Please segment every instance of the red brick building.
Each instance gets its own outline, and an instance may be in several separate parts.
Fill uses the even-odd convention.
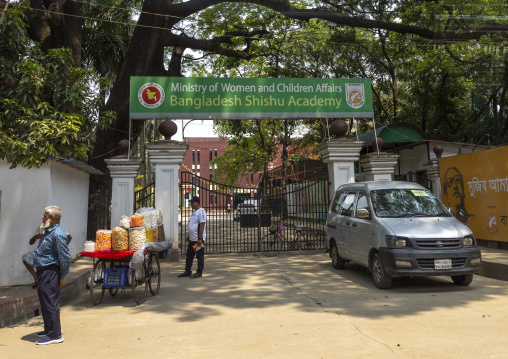
[[[185,141],[189,144],[189,148],[184,158],[183,164],[180,167],[180,173],[185,172],[190,172],[205,179],[214,181],[214,176],[217,172],[217,168],[211,166],[212,160],[223,155],[228,143],[227,139],[221,139],[217,137],[210,138],[190,137],[186,137]],[[245,196],[249,193],[253,196],[257,185],[263,173],[256,173],[248,172],[239,176],[236,186],[245,188]],[[183,201],[181,203],[188,207],[188,200],[191,196],[196,195],[200,196],[202,206],[209,206],[211,201],[213,205],[221,205],[218,199],[210,195],[204,196],[198,192],[198,190],[191,185],[186,185],[182,190]],[[248,188],[253,188],[249,192]],[[225,202],[223,206],[228,206]]]

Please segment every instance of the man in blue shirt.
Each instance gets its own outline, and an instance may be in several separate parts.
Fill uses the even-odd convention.
[[[68,274],[71,260],[71,255],[68,246],[67,236],[64,229],[60,224],[61,212],[60,208],[56,206],[50,206],[45,208],[45,212],[42,218],[46,232],[41,237],[37,250],[35,252],[33,263],[35,268],[38,281],[38,293],[44,325],[44,331],[36,334],[43,339],[37,340],[36,344],[41,345],[57,343],[63,342],[60,320],[60,287],[65,284],[65,276]]]

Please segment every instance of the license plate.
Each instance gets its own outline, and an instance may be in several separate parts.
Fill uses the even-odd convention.
[[[435,259],[434,261],[434,265],[435,269],[451,269],[452,267],[452,263],[451,259]]]

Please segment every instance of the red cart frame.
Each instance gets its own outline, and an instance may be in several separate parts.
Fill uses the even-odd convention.
[[[92,304],[96,305],[100,304],[103,298],[105,290],[108,289],[110,295],[115,296],[119,289],[125,290],[126,288],[130,288],[134,299],[138,305],[143,303],[146,298],[148,287],[152,295],[156,295],[159,291],[161,277],[159,256],[155,253],[145,250],[144,255],[144,260],[141,267],[135,270],[129,269],[128,284],[123,287],[119,287],[105,286],[104,277],[106,267],[112,268],[115,266],[128,264],[131,261],[133,254],[137,251],[131,250],[129,251],[119,251],[101,252],[97,251],[91,252],[80,252],[80,254],[89,257],[94,258],[94,265],[91,273],[90,290],[90,296]]]

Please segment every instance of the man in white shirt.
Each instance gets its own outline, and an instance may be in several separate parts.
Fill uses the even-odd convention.
[[[193,196],[190,201],[193,212],[190,218],[188,226],[188,236],[185,238],[188,243],[186,258],[186,264],[185,271],[177,276],[182,277],[200,278],[204,269],[204,244],[206,240],[206,233],[205,229],[206,225],[206,212],[201,206],[199,197]],[[196,272],[194,275],[191,270],[194,258],[195,255],[199,264]]]

